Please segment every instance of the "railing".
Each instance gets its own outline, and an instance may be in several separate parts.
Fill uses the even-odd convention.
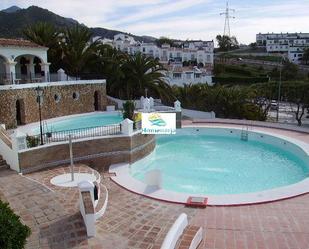
[[[121,134],[121,124],[116,124],[114,125],[100,126],[94,127],[90,127],[77,129],[67,130],[63,131],[49,132],[42,134],[43,140],[43,144],[48,144],[54,142],[59,142],[68,141],[69,139],[69,135],[71,135],[72,139],[76,139],[87,138],[102,136],[115,135]],[[41,136],[39,133],[38,135],[30,136],[27,137],[28,147],[35,147],[41,144]]]
[[[104,78],[103,76],[99,74],[87,73],[80,74],[77,76],[71,76],[64,74],[66,73],[61,74],[55,73],[48,73],[45,78],[44,72],[40,73],[36,73],[34,74],[32,73],[25,74],[15,73],[17,74],[9,73],[11,74],[4,73],[0,73],[0,85],[22,84],[31,83],[51,82],[60,81],[70,81],[87,80],[91,79],[91,80]]]
[[[4,73],[0,74],[0,85],[20,84],[31,83],[39,83],[45,81],[45,77],[44,74],[40,73],[36,73],[34,74],[30,73],[27,75],[18,73],[14,74],[12,73],[10,74],[9,74]]]
[[[7,133],[5,129],[1,126],[0,127],[0,138],[8,147],[12,149],[12,141],[10,137]]]

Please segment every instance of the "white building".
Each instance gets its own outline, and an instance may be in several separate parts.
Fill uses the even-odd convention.
[[[214,55],[214,41],[192,41],[184,42],[181,47],[172,47],[168,44],[164,44],[160,47],[153,43],[143,43],[135,41],[133,37],[123,34],[118,34],[114,36],[113,44],[115,48],[122,51],[130,54],[134,54],[140,52],[145,55],[160,59],[161,63],[176,62],[193,61],[197,61],[197,64],[201,63],[209,68],[209,66],[213,67]]]
[[[281,33],[277,34],[275,33],[261,34],[261,33],[256,35],[256,41],[258,46],[265,47],[268,53],[282,53],[287,55],[290,61],[297,64],[301,63],[302,55],[303,57],[303,52],[305,48],[309,48],[309,33]]]
[[[50,63],[48,63],[47,58],[47,52],[48,48],[40,46],[32,42],[25,40],[10,39],[6,39],[0,38],[0,84],[15,84],[31,82],[37,82],[48,81],[49,77],[49,67]]]
[[[292,45],[294,46],[289,46],[288,54],[288,58],[290,62],[292,62],[296,64],[301,64],[302,62],[303,55],[306,48],[309,48],[309,45]]]
[[[177,47],[172,47],[168,44],[164,44],[160,47],[153,43],[147,43],[136,41],[133,37],[121,33],[114,36],[111,46],[123,52],[134,55],[139,52],[149,57],[158,58],[168,71],[166,78],[169,84],[174,85],[172,84],[180,85],[192,83],[192,84],[199,83],[205,83],[212,84],[212,72],[214,61],[214,41],[193,41],[177,42]],[[105,44],[110,44],[110,40],[101,39],[101,42]],[[183,67],[183,63],[196,65],[196,67],[189,67],[187,66]]]
[[[173,85],[182,86],[185,84],[196,84],[201,83],[205,84],[212,85],[212,76],[211,71],[208,71],[204,68],[198,68],[197,66],[185,67],[178,66],[174,65],[170,65],[166,73],[166,78],[165,78],[168,84]]]

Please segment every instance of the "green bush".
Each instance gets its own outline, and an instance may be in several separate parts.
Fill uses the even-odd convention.
[[[134,119],[134,115],[135,105],[133,101],[125,101],[127,102],[123,103],[123,119],[126,119],[127,118],[133,121]]]
[[[248,69],[239,67],[230,66],[226,66],[225,68],[225,72],[237,74],[245,76],[252,76],[252,72]]]
[[[39,138],[34,136],[31,136],[27,135],[26,138],[28,148],[30,148],[37,147],[39,144]]]
[[[247,119],[248,120],[252,120],[265,121],[266,119],[265,115],[264,114],[262,109],[257,106],[253,104],[248,103],[243,106],[243,118]]]
[[[15,214],[14,213],[10,208],[8,204],[9,203],[3,203],[0,199],[0,248],[5,249],[20,249],[24,248],[26,242],[26,238],[30,235],[31,231],[29,227],[25,225],[21,224],[20,217]]]
[[[229,85],[236,85],[247,84],[251,84],[267,82],[269,81],[269,78],[267,77],[213,77],[212,79],[214,83],[218,84]]]

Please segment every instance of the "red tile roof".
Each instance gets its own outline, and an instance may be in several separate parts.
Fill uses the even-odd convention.
[[[40,48],[44,48],[46,47],[37,44],[28,40],[18,39],[10,39],[0,38],[0,46],[6,46],[23,47]]]

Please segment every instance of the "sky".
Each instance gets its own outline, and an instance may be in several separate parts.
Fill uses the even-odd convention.
[[[90,27],[101,27],[123,31],[138,35],[146,35],[153,36],[158,38],[162,36],[177,39],[191,39],[214,40],[217,34],[222,34],[224,27],[224,16],[220,16],[220,12],[225,12],[226,0],[47,0],[0,0],[0,10],[15,5],[24,8],[34,5],[48,9],[53,12],[62,16],[73,18],[82,23]],[[230,19],[231,35],[235,35],[240,43],[248,44],[255,41],[255,35],[260,32],[262,33],[273,32],[309,32],[309,0],[231,0],[229,2],[230,8],[235,9],[235,13],[231,13],[236,19]]]

